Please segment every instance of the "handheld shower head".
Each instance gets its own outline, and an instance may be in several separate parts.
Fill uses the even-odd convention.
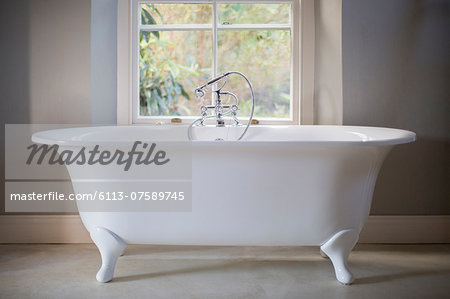
[[[195,89],[195,94],[197,98],[200,98],[204,96],[205,94],[205,90],[204,92],[203,88],[199,88]]]
[[[225,73],[212,79],[203,85],[195,89],[195,94],[197,98],[203,97],[205,95],[205,91],[204,89],[209,86],[220,81],[232,73],[233,72],[227,72]]]

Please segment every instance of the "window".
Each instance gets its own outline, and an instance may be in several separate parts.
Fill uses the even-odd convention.
[[[248,76],[254,87],[256,97],[255,118],[263,124],[299,124],[300,88],[300,65],[299,0],[266,1],[227,1],[222,0],[196,1],[144,1],[132,0],[130,5],[131,21],[131,66],[130,97],[131,104],[130,123],[151,123],[169,120],[174,117],[186,118],[186,123],[200,115],[200,105],[211,104],[212,97],[196,98],[193,91],[210,78],[230,70],[240,71]],[[251,106],[250,90],[240,76],[230,76],[224,89],[231,91],[239,97],[239,119],[248,117]]]

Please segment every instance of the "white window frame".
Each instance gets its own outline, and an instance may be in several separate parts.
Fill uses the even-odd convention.
[[[178,30],[197,30],[202,29],[213,30],[213,39],[215,40],[217,31],[220,27],[237,30],[254,29],[291,29],[291,69],[291,120],[261,119],[259,124],[268,125],[313,124],[314,114],[313,108],[314,82],[314,0],[240,0],[236,1],[224,0],[200,0],[192,1],[193,3],[209,3],[215,5],[219,3],[235,2],[246,3],[292,3],[291,23],[288,28],[284,25],[221,25],[215,22],[211,25],[194,25],[187,28],[184,24],[182,28],[176,25],[140,25],[140,4],[148,2],[161,3],[186,3],[191,1],[157,0],[150,1],[134,0],[119,0],[118,11],[117,65],[118,69],[117,94],[117,124],[153,124],[162,122],[170,124],[172,116],[152,117],[146,117],[138,116],[138,105],[137,96],[139,92],[138,88],[139,54],[138,44],[139,36],[139,26],[155,30],[159,28]],[[188,123],[196,117],[182,117],[184,123]],[[214,73],[217,68],[217,62],[215,59],[213,67]],[[216,46],[212,51],[217,51]]]

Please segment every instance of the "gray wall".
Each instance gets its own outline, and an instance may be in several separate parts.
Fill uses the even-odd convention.
[[[90,17],[91,5],[89,0],[15,0],[13,1],[0,1],[0,126],[0,213],[4,211],[4,123],[82,124],[91,123],[90,86]]]
[[[321,125],[342,125],[343,111],[342,56],[342,0],[314,0],[314,25],[315,41],[314,64],[314,124]]]
[[[30,119],[31,123],[58,124],[83,124],[91,122],[90,103],[90,0],[77,1],[69,0],[32,0],[29,6],[29,49],[28,53],[29,59],[29,79]]]
[[[29,32],[29,0],[18,0],[16,1],[0,1],[0,70],[0,159],[0,213],[4,211],[4,203],[5,183],[4,185],[5,167],[4,143],[5,135],[4,123],[29,123],[30,118],[29,107],[29,42],[28,38]],[[19,15],[21,21],[17,22]]]
[[[116,124],[117,120],[117,14],[118,4],[117,0],[91,0],[91,34],[90,38],[91,44],[91,64],[90,68],[91,72],[91,117],[92,123],[99,124]]]
[[[1,123],[43,123],[47,124],[86,123],[91,123],[90,106],[90,0],[17,0],[17,1],[0,1],[0,24],[1,94]]]
[[[413,144],[399,146],[392,151],[382,168],[376,186],[372,208],[372,214],[450,214],[450,72],[450,1],[446,0],[343,0],[343,81],[344,105],[343,123],[347,125],[369,125],[402,128],[416,132],[418,140]]]

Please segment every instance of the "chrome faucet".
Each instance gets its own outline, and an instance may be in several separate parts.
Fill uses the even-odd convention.
[[[209,86],[220,81],[233,72],[227,72],[222,75],[215,78],[209,81],[205,84],[195,90],[196,98],[201,98],[208,92],[215,94],[215,105],[201,106],[201,114],[202,118],[199,125],[203,125],[207,117],[207,110],[214,110],[214,114],[216,119],[216,127],[225,127],[225,121],[223,118],[224,114],[231,114],[235,122],[235,126],[241,124],[237,118],[238,104],[238,100],[237,96],[230,92],[226,91],[221,91],[225,84],[217,90],[210,91],[205,88]],[[224,95],[228,95],[233,97],[235,101],[235,105],[223,105],[220,97]],[[229,109],[225,112],[224,109]]]
[[[234,126],[239,126],[240,123],[237,117],[238,105],[239,102],[237,96],[231,92],[222,90],[226,83],[216,90],[208,90],[207,87],[219,82],[231,74],[235,74],[239,75],[245,79],[251,90],[252,102],[252,107],[248,123],[243,132],[237,140],[241,140],[247,131],[252,121],[254,111],[255,101],[253,88],[247,77],[242,73],[235,71],[229,71],[231,72],[226,72],[219,76],[212,79],[201,86],[195,89],[195,94],[197,98],[203,97],[208,92],[215,94],[215,104],[213,105],[201,106],[201,118],[197,119],[189,126],[188,135],[189,140],[192,140],[191,135],[191,128],[195,123],[200,122],[200,126],[203,126],[206,119],[215,117],[216,127],[225,127],[225,121],[223,117],[226,115],[231,115],[234,121]],[[225,96],[227,95],[233,97],[235,102],[234,104],[223,105],[222,103],[221,96]],[[214,110],[214,115],[208,116],[208,110]]]

